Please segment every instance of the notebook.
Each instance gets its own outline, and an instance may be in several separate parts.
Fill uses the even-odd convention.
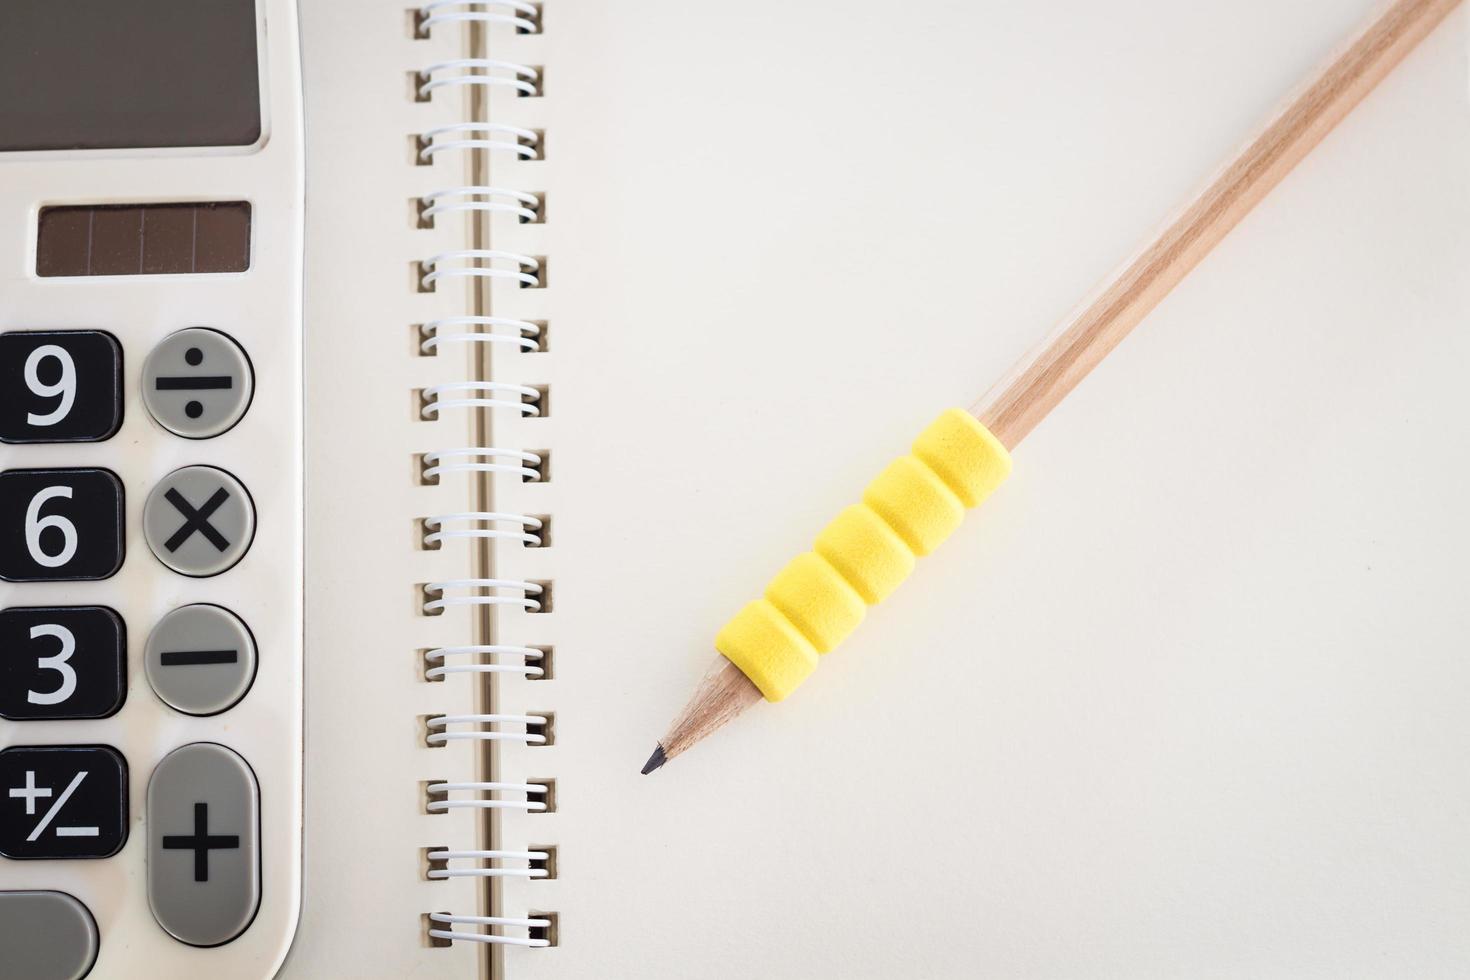
[[[1470,408],[1461,376],[1470,357],[1470,127],[1466,127],[1466,13],[1455,12],[1295,170],[1015,454],[1015,476],[787,703],[757,709],[650,777],[637,770],[712,658],[714,631],[942,408],[969,403],[1154,231],[1375,8],[1371,0],[1002,3],[707,5],[672,1],[395,5],[302,3],[308,137],[307,316],[309,468],[307,870],[302,926],[283,976],[594,978],[1462,976],[1470,966],[1464,639]]]

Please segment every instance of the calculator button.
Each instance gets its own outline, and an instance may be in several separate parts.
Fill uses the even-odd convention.
[[[250,497],[243,484],[226,471],[211,466],[190,466],[175,471],[163,479],[150,494],[145,504],[143,518],[144,533],[148,544],[160,561],[181,574],[197,577],[218,575],[234,566],[249,549],[255,530],[255,511]]]
[[[95,921],[86,907],[72,896],[57,891],[0,891],[0,961],[7,976],[32,980],[80,980],[92,970],[99,948],[99,938]]]
[[[0,754],[0,855],[15,859],[65,859],[109,857],[121,849],[127,836],[128,784],[126,761],[118,751],[108,746],[30,746],[8,748]]]
[[[92,330],[20,331],[0,334],[0,443],[35,443],[98,441],[109,439],[120,427],[123,413],[122,350],[115,338],[105,332]]]
[[[256,779],[248,764],[235,752],[214,743],[193,743],[171,752],[155,769],[147,790],[148,864],[148,891],[151,909],[160,925],[178,940],[194,946],[217,946],[238,937],[252,921],[260,899],[259,800]]]
[[[108,578],[118,570],[124,557],[123,522],[124,488],[116,475],[106,469],[80,468],[45,470],[10,470],[0,473],[0,578],[8,581],[89,580]]]
[[[178,331],[164,338],[149,355],[143,369],[143,399],[153,417],[167,429],[185,438],[202,439],[215,437],[227,431],[237,423],[249,407],[253,392],[253,372],[248,358],[242,348],[226,334],[209,328],[197,327]]]
[[[124,701],[126,686],[126,634],[122,619],[111,609],[94,606],[11,608],[0,611],[0,717],[14,721],[106,718],[117,712]]]
[[[145,652],[146,672],[151,685],[162,700],[180,712],[200,716],[220,713],[232,707],[242,699],[253,682],[257,661],[256,646],[249,630],[237,616],[221,607],[205,603],[176,608],[160,621],[149,636]]]

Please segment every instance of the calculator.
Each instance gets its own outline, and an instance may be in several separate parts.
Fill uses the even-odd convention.
[[[303,408],[302,329],[303,127],[294,0],[6,0],[0,7],[0,974],[32,980],[153,976],[263,977],[276,972],[296,928],[301,892],[303,709]]]

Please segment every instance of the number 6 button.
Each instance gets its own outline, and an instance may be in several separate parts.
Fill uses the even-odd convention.
[[[122,620],[111,608],[95,607],[13,608],[0,612],[0,717],[15,721],[106,718],[119,711],[125,696],[125,630]]]
[[[104,468],[11,470],[0,473],[0,579],[17,582],[54,580],[69,581],[105,579],[116,573],[124,557],[123,522],[123,487],[117,476]]]
[[[122,354],[118,342],[108,333],[92,330],[20,331],[0,334],[0,442],[16,443],[104,441],[116,433],[122,421]]]

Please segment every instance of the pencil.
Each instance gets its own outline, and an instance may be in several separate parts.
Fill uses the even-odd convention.
[[[1330,63],[1297,91],[1268,123],[1164,229],[1071,316],[965,412],[953,408],[922,433],[910,454],[895,461],[864,493],[862,503],[847,509],[818,536],[815,548],[788,564],[769,585],[764,596],[741,609],[716,638],[717,657],[642,769],[646,775],[688,749],[761,700],[780,701],[809,675],[819,659],[857,626],[867,605],[875,604],[908,575],[915,557],[926,554],[956,527],[965,509],[975,506],[1010,473],[1010,451],[1172,290],[1225,235],[1422,39],[1458,4],[1459,0],[1393,0],[1351,38]]]

